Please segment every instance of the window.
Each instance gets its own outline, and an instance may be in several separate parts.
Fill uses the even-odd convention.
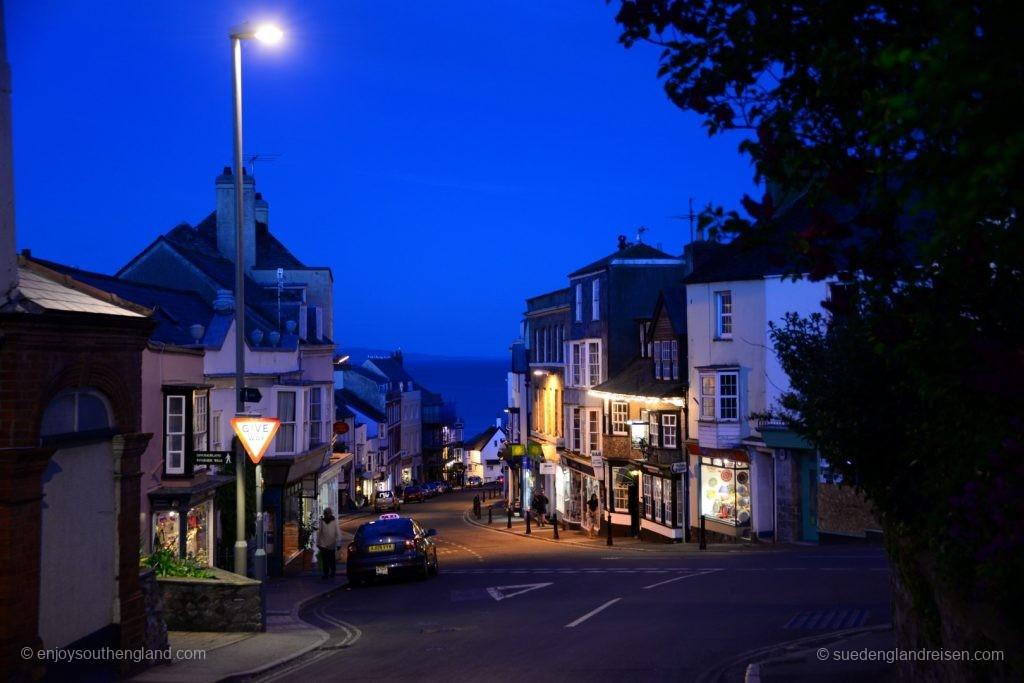
[[[702,373],[700,377],[701,383],[701,419],[728,421],[737,420],[739,416],[738,391],[738,373],[734,372]]]
[[[673,413],[663,413],[661,416],[661,446],[664,448],[678,448],[677,436],[678,430],[678,415]]]
[[[309,390],[307,413],[309,428],[309,440],[310,446],[319,445],[324,443],[324,433],[322,415],[322,389],[319,387],[314,387]]]
[[[667,379],[678,380],[679,376],[678,347],[678,342],[675,340],[664,340],[662,341],[653,341],[653,348],[654,371],[656,379]]]
[[[165,427],[165,471],[170,474],[185,474],[185,401],[186,397],[182,395],[166,396]]]
[[[600,320],[600,280],[595,279],[592,283],[592,320]]]
[[[659,414],[653,411],[648,414],[649,436],[648,442],[651,446],[656,447],[660,445],[659,436]]]
[[[720,291],[715,293],[716,315],[716,320],[715,337],[719,339],[731,339],[733,330],[732,319],[732,308],[731,291]]]
[[[612,434],[628,434],[628,428],[629,404],[624,401],[614,401],[612,404]]]
[[[49,436],[91,431],[110,428],[112,423],[111,412],[104,396],[89,390],[71,390],[59,394],[47,405],[42,418],[41,431],[42,436]]]
[[[275,453],[295,453],[296,405],[296,395],[294,391],[279,391],[277,395],[278,403],[277,417],[280,421],[280,426],[274,440],[275,448]]]
[[[209,397],[207,391],[197,391],[193,397],[193,446],[194,450],[207,450],[209,447]]]
[[[572,425],[572,449],[576,452],[582,452],[581,417],[579,408],[573,408],[572,415],[573,424]]]
[[[575,284],[575,322],[582,322],[583,318],[583,306],[582,283]]]
[[[592,386],[601,382],[601,367],[600,348],[598,342],[590,342],[588,345],[588,385]]]
[[[570,343],[570,363],[569,376],[571,380],[571,386],[588,387],[601,383],[601,346],[599,341],[575,341]]]
[[[222,411],[215,411],[212,416],[211,429],[211,438],[212,450],[222,450],[222,444],[221,421]]]
[[[592,453],[599,450],[599,435],[600,431],[599,422],[599,412],[596,410],[590,410],[589,412],[588,427],[588,439],[589,451]]]
[[[636,483],[627,467],[611,467],[612,472],[614,509],[623,512],[629,510],[629,487],[636,484]]]

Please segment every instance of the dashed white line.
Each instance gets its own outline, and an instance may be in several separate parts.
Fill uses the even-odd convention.
[[[643,587],[644,590],[667,584],[673,582],[685,579],[712,573],[718,570],[710,570],[701,572],[680,576]]]

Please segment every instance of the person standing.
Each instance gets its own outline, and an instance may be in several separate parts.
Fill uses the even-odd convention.
[[[341,541],[341,532],[338,520],[334,517],[331,508],[325,508],[317,538],[317,544],[320,555],[323,559],[322,568],[322,579],[334,578],[336,574],[336,567],[337,551]]]
[[[587,514],[587,518],[586,522],[588,535],[589,538],[595,538],[597,535],[598,519],[598,513],[599,501],[596,493],[592,493],[591,498],[586,502]]]
[[[538,527],[542,527],[546,525],[546,521],[545,519],[548,500],[541,487],[535,494],[532,501],[532,505]]]

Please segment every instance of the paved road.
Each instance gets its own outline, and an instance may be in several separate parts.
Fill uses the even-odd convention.
[[[437,530],[441,574],[426,581],[390,581],[344,592],[305,611],[302,617],[332,634],[325,646],[281,669],[264,674],[259,681],[357,680],[362,681],[422,680],[443,681],[481,677],[496,681],[676,681],[736,679],[738,655],[825,632],[889,622],[888,566],[881,549],[792,547],[781,550],[702,553],[673,551],[639,553],[537,541],[478,527],[462,518],[474,492],[457,492],[420,504],[403,506],[402,512]],[[347,531],[353,532],[359,520],[342,520]]]

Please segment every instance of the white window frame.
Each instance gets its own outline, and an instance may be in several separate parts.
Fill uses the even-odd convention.
[[[661,448],[678,448],[678,415],[674,413],[661,413]]]
[[[192,399],[193,409],[193,451],[208,450],[210,446],[209,421],[209,392],[204,390],[194,392]],[[207,465],[195,465],[193,469],[207,469]]]
[[[734,422],[739,420],[739,373],[736,369],[727,371],[705,372],[700,373],[700,421]]]
[[[595,409],[587,410],[588,414],[587,430],[588,434],[588,453],[592,453],[596,451],[600,451],[600,420],[599,411]]]
[[[274,453],[296,453],[296,429],[297,397],[295,391],[278,391],[276,400],[277,410],[277,417],[280,421],[280,426],[274,440]],[[291,419],[287,420],[287,411],[281,409],[288,407],[282,405],[282,399],[291,396]]]
[[[629,403],[625,401],[612,401],[612,416],[611,420],[612,424],[612,433],[616,435],[624,435],[629,434]]]
[[[580,387],[591,387],[601,382],[602,369],[601,346],[600,340],[577,340],[569,342],[570,349],[569,358],[570,359],[568,376],[571,382],[569,386]]]
[[[600,279],[595,279],[592,283],[592,320],[596,321],[600,320]]]
[[[732,294],[731,290],[723,290],[714,292],[715,304],[715,339],[732,339],[733,335],[733,309]]]
[[[307,421],[309,425],[309,446],[325,444],[324,436],[325,432],[324,428],[323,413],[323,387],[311,387],[308,392]]]
[[[582,420],[581,409],[577,407],[572,409],[570,418],[572,421],[571,428],[572,446],[572,450],[578,453],[582,453]]]
[[[648,423],[649,427],[648,432],[648,444],[652,447],[660,447],[660,424],[659,413],[651,410],[648,414]]]
[[[165,438],[165,472],[169,474],[185,474],[185,446],[187,410],[186,395],[175,394],[165,396],[165,416],[164,420]]]

